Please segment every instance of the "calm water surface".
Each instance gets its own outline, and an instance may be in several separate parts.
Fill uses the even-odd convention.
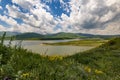
[[[94,47],[84,46],[72,46],[68,45],[60,46],[44,45],[44,43],[52,43],[63,42],[74,41],[72,40],[48,40],[44,41],[36,40],[38,41],[28,40],[22,41],[22,42],[18,40],[15,41],[14,42],[13,40],[12,45],[19,45],[17,44],[21,43],[23,48],[28,49],[28,50],[39,54],[54,55],[71,55],[76,53],[85,51],[93,48]],[[9,42],[10,41],[5,41],[6,46]],[[75,40],[77,40],[76,38]]]

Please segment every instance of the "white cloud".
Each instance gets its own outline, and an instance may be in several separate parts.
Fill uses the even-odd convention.
[[[109,12],[102,16],[100,19],[101,22],[105,22],[112,19],[115,15],[114,12],[110,11]]]
[[[0,31],[6,31],[7,29],[7,28],[1,25],[0,26]]]
[[[2,6],[0,6],[0,10],[2,10]]]
[[[0,14],[0,20],[5,22],[7,24],[11,26],[7,27],[9,26],[5,27],[1,25],[0,26],[0,31],[14,31],[17,32],[15,31],[22,32],[39,32],[40,30],[40,29],[32,27],[30,25],[22,23],[23,24],[18,24],[13,18],[5,16],[1,16]]]
[[[30,13],[24,13],[20,12],[19,8],[13,5],[14,6],[11,6],[7,5],[6,7],[8,10],[8,15],[14,18],[19,18],[23,20],[23,22],[31,27],[36,27],[41,29],[42,30],[37,33],[39,33],[44,32],[49,33],[53,32],[53,28],[56,26],[57,22],[58,21],[54,20],[53,16],[48,12],[47,13],[45,9],[43,9],[43,6],[45,6],[41,4],[37,2],[37,3],[33,1],[34,2],[30,1],[29,2],[31,5],[29,9],[29,7],[25,8],[28,9]],[[22,6],[26,4],[26,3],[27,2],[28,3],[28,1],[26,1],[25,2],[25,3],[22,2],[18,0],[19,1],[15,0],[14,3],[16,1],[17,4],[23,7],[25,6]],[[33,8],[33,6],[36,6],[36,8]],[[26,30],[27,32],[27,29]]]
[[[13,18],[5,16],[1,16],[0,14],[0,20],[5,22],[11,26],[17,25],[17,23]]]
[[[32,0],[12,0],[12,2],[17,4],[21,6],[21,7],[25,9],[29,9],[33,6],[31,5],[36,1]],[[37,1],[39,0],[35,0]]]
[[[72,30],[78,32],[83,32],[97,34],[110,34],[111,31],[111,34],[120,34],[120,30],[119,25],[120,25],[120,20],[119,17],[116,17],[117,15],[120,16],[120,1],[116,0],[113,1],[109,0],[108,1],[104,0],[99,0],[101,1],[97,0],[71,0],[70,4],[71,6],[71,10],[70,17],[66,17],[68,16],[64,14],[62,16],[63,21],[60,23],[64,26],[63,30],[67,29],[65,27],[66,25],[66,27],[70,25],[72,26]],[[118,19],[119,23],[116,23],[116,19],[117,21]],[[117,24],[115,25],[113,27],[113,24]],[[116,27],[117,26],[119,27]],[[112,29],[109,29],[110,28]]]
[[[49,6],[45,5],[46,4],[41,3],[41,0],[12,0],[12,2],[22,7],[23,9],[29,11],[26,13],[21,12],[21,11],[18,6],[12,5],[6,5],[6,9],[8,10],[8,13],[5,14],[8,16],[1,16],[0,14],[0,19],[4,21],[14,27],[11,27],[11,30],[25,32],[29,32],[48,33],[54,33],[63,31],[64,32],[81,32],[85,33],[102,34],[120,34],[120,16],[120,1],[118,0],[110,1],[112,0],[71,0],[70,2],[66,3],[65,4],[64,0],[60,0],[61,6],[63,9],[64,7],[64,11],[70,12],[70,16],[68,16],[65,14],[63,12],[60,18],[59,17],[55,19],[51,13]],[[13,19],[16,18],[23,20],[22,21],[24,22],[21,24],[17,23],[17,21]],[[53,3],[51,2],[56,0],[47,0],[44,2],[49,3]],[[58,24],[60,25],[60,28],[55,29]],[[43,8],[47,8],[50,12],[48,12]],[[2,26],[1,29],[4,29]],[[61,18],[63,19],[60,19]]]
[[[107,0],[105,1],[107,6],[109,6],[113,5],[120,2],[118,1],[120,0]]]
[[[107,25],[108,26],[104,28],[106,29],[91,29],[90,28],[89,33],[94,34],[108,35],[113,35],[118,34],[119,36],[120,32],[120,25],[118,25],[120,22],[113,22],[115,23],[111,23]]]
[[[0,31],[13,31],[13,27],[6,27],[0,24]]]
[[[8,5],[6,5],[6,9],[8,9],[8,11],[7,15],[13,17],[13,18],[17,18],[24,17],[25,14],[21,13],[19,8],[13,5],[12,6]]]

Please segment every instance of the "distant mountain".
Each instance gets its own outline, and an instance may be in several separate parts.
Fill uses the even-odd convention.
[[[95,35],[91,34],[77,33],[68,33],[62,32],[54,34],[48,34],[44,35],[36,33],[19,33],[19,34],[14,32],[13,33],[9,33],[9,35],[16,35],[16,39],[21,40],[55,40],[68,39],[72,39],[85,38],[110,38],[116,36],[114,37],[119,36],[120,36],[120,35]],[[8,37],[8,32],[7,35]]]
[[[96,35],[84,33],[75,33],[78,34],[80,36],[88,37],[92,37]]]
[[[14,36],[22,33],[17,32],[13,32],[7,31],[6,33],[6,37]],[[0,33],[0,38],[4,33],[4,31],[3,31],[1,32]]]
[[[63,39],[73,39],[82,37],[77,34],[71,33],[65,33],[61,32],[63,33],[51,34],[43,35],[36,33],[24,33],[17,35],[16,34],[16,39],[22,39],[29,40],[27,39],[38,40],[50,40]]]
[[[21,33],[23,34],[16,35],[16,39],[21,40],[21,39],[24,40],[30,40],[28,39],[33,40],[38,40],[44,37],[43,36],[43,35],[36,33]]]
[[[49,35],[45,35],[44,38],[45,39],[72,39],[84,37],[74,33],[68,33],[60,32],[62,33],[58,33]]]
[[[89,34],[81,33],[77,33],[78,35],[83,36],[87,38],[107,38],[116,37],[120,37],[120,35],[99,35]]]

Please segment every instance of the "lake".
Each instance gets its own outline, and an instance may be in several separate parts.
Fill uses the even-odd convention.
[[[21,43],[22,47],[29,50],[30,51],[43,55],[45,54],[48,55],[62,55],[62,56],[75,54],[76,53],[85,51],[93,48],[94,47],[86,46],[72,46],[68,45],[60,46],[44,45],[44,43],[53,43],[62,42],[66,42],[75,40],[79,40],[77,39],[73,39],[69,40],[43,40],[45,41],[39,40],[25,40],[21,42],[22,41],[17,40],[12,42],[12,45],[19,45],[17,44]],[[7,45],[9,42],[10,41],[5,41],[5,45]]]

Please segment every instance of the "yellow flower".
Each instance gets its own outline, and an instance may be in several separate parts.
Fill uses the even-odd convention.
[[[96,68],[95,73],[98,74],[103,74],[103,71],[97,70]]]
[[[48,57],[50,61],[57,60],[63,60],[63,57],[61,56],[50,56]]]
[[[86,69],[84,70],[90,73],[91,72],[91,68],[87,66],[83,69]]]
[[[50,61],[56,60],[56,57],[54,56],[50,56],[48,57]]]
[[[63,60],[63,57],[61,56],[57,57],[60,59],[58,60]]]
[[[31,75],[28,73],[24,73],[23,72],[22,77],[29,77]]]

